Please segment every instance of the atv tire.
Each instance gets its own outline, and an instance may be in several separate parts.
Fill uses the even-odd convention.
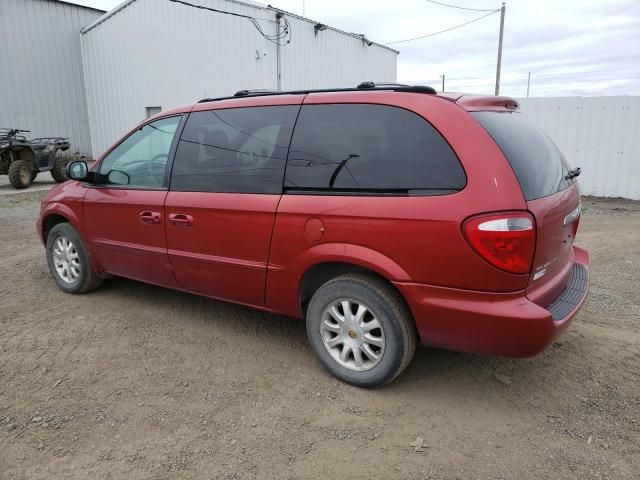
[[[51,174],[53,178],[57,183],[61,183],[67,180],[66,171],[65,173],[66,167],[70,161],[70,159],[66,157],[61,155],[57,155],[52,169],[51,170]]]
[[[28,187],[32,182],[33,175],[32,170],[28,164],[28,163],[23,160],[14,160],[9,167],[8,175],[10,183],[15,189],[23,189]]]

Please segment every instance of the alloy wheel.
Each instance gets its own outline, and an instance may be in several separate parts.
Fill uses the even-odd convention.
[[[385,347],[385,335],[381,324],[373,311],[366,305],[352,298],[343,298],[332,302],[323,310],[320,331],[323,345],[334,360],[344,367],[354,371],[366,371],[372,369],[381,361]]]
[[[66,237],[62,236],[57,238],[53,246],[53,262],[58,276],[65,282],[69,284],[74,283],[79,277],[81,270],[80,260],[78,252],[73,242]]]

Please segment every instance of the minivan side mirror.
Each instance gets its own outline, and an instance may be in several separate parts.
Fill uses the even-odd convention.
[[[109,184],[122,185],[128,185],[130,182],[130,177],[127,173],[117,170],[111,170],[107,177],[107,181]]]
[[[66,174],[67,178],[80,181],[87,180],[88,176],[88,167],[85,161],[71,161],[66,167]]]

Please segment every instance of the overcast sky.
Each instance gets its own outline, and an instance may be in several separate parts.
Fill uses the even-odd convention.
[[[501,89],[502,94],[522,97],[526,94],[527,74],[531,72],[530,96],[640,94],[640,0],[509,0],[506,10]],[[496,13],[463,27],[424,39],[390,45],[401,52],[398,58],[398,82],[432,85],[440,89],[440,74],[446,75],[446,90],[493,93],[497,52],[500,14]],[[362,33],[375,42],[387,43],[437,32],[480,17],[487,13],[445,7],[423,0],[270,0],[270,5],[302,15],[303,3],[307,17],[349,32]],[[438,0],[446,3],[474,9],[498,9],[501,2],[492,0]],[[122,0],[70,0],[78,3],[108,10],[119,4]]]

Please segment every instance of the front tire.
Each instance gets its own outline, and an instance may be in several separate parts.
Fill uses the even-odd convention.
[[[333,375],[340,380],[358,387],[378,387],[393,381],[410,363],[416,348],[416,336],[415,325],[410,313],[400,296],[391,285],[373,275],[351,274],[332,279],[317,290],[309,303],[306,318],[307,334],[311,346],[322,365]]]
[[[14,160],[9,167],[8,175],[10,183],[15,189],[23,189],[28,187],[32,182],[32,171],[28,163],[23,160]]]
[[[52,276],[59,287],[65,292],[75,294],[86,293],[100,286],[102,279],[94,272],[84,245],[77,232],[69,223],[60,223],[52,228],[47,237],[46,250],[48,266]]]

